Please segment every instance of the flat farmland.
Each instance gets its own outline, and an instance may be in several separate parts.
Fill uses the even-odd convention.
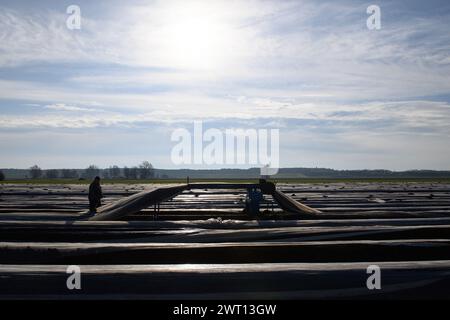
[[[88,221],[83,218],[88,206],[86,184],[0,184],[0,297],[9,299],[72,298],[91,299],[103,298],[124,299],[179,299],[318,298],[450,298],[450,182],[326,182],[320,183],[278,183],[277,188],[298,201],[322,212],[313,218],[305,219],[280,209],[270,196],[265,196],[259,217],[249,217],[244,211],[246,190],[208,189],[188,189],[170,200],[142,210],[119,221]],[[104,203],[108,204],[146,189],[148,184],[104,184]],[[80,265],[85,285],[79,292],[70,291],[65,287],[67,265]],[[383,289],[373,291],[366,288],[367,267],[374,264],[380,266],[383,276]]]

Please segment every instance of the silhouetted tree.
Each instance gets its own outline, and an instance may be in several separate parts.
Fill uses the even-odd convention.
[[[99,176],[103,179],[110,179],[110,177],[109,170],[105,169],[100,169],[100,171]]]
[[[5,176],[3,172],[0,170],[0,181],[1,181],[5,180]]]
[[[128,179],[138,179],[139,172],[139,168],[137,167],[127,168],[129,167],[124,167],[123,172],[125,178]]]
[[[59,170],[55,169],[50,169],[46,171],[46,178],[51,179],[55,179],[59,177]]]
[[[62,178],[67,179],[74,179],[78,178],[78,174],[77,170],[73,169],[63,169],[62,168],[61,173]]]
[[[129,169],[129,179],[137,179],[138,177],[138,167],[133,167]]]
[[[93,179],[96,176],[100,175],[100,170],[97,166],[93,165],[90,165],[89,167],[85,169],[85,177],[89,179]]]
[[[42,170],[39,166],[35,165],[31,167],[30,168],[30,175],[32,179],[36,179],[41,177],[42,175]]]
[[[123,173],[125,178],[128,179],[129,179],[130,171],[130,169],[129,168],[125,166],[123,169]]]
[[[145,179],[152,178],[154,175],[154,170],[152,164],[147,161],[145,161],[140,165],[139,166],[139,178],[141,179]]]
[[[119,167],[115,165],[109,168],[109,172],[110,178],[115,179],[120,177],[121,171]]]

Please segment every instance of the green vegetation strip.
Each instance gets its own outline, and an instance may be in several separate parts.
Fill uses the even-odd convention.
[[[371,182],[376,183],[382,182],[386,183],[417,182],[450,183],[450,178],[353,178],[336,178],[332,179],[320,178],[294,178],[292,179],[284,178],[272,179],[270,180],[276,183],[356,183],[354,182],[369,183]],[[3,184],[48,184],[52,185],[65,184],[87,184],[91,182],[89,180],[69,179],[16,179],[12,180],[8,180],[0,181],[0,185]],[[186,179],[155,179],[147,180],[135,179],[131,180],[127,179],[102,179],[102,184],[157,184],[180,183],[186,183]],[[206,182],[245,183],[257,183],[259,179],[190,179],[190,183],[201,182]]]

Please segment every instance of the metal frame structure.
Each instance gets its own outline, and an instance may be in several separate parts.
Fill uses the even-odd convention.
[[[249,196],[249,201],[256,201],[256,199],[251,199],[250,194],[254,190],[258,190],[263,194],[271,195],[276,203],[286,212],[297,214],[300,216],[311,217],[321,213],[319,210],[307,206],[295,200],[291,197],[276,189],[276,185],[271,182],[261,179],[259,183],[254,184],[248,183],[190,183],[178,185],[166,185],[154,187],[136,194],[130,196],[113,203],[98,208],[97,214],[88,218],[88,220],[95,221],[104,221],[119,220],[125,216],[137,213],[141,210],[153,206],[155,214],[157,218],[159,211],[160,203],[173,198],[185,190],[200,189],[246,189]],[[259,211],[258,207],[254,202],[248,213],[252,215],[257,215]]]

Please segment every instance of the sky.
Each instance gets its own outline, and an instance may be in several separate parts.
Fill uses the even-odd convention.
[[[279,159],[281,167],[323,167],[339,169],[431,169],[450,170],[450,3],[446,1],[341,1],[219,0],[99,1],[18,1],[0,0],[0,168],[27,168],[35,164],[45,168],[84,168],[92,164],[102,167],[113,165],[134,166],[147,159],[157,168],[201,168],[234,167],[227,165],[176,165],[170,157],[175,143],[170,139],[173,131],[182,127],[192,132],[194,121],[202,121],[205,128],[279,129]],[[381,29],[372,31],[367,26],[369,5],[378,5],[381,11]],[[67,7],[77,5],[81,10],[80,29],[69,29]]]

